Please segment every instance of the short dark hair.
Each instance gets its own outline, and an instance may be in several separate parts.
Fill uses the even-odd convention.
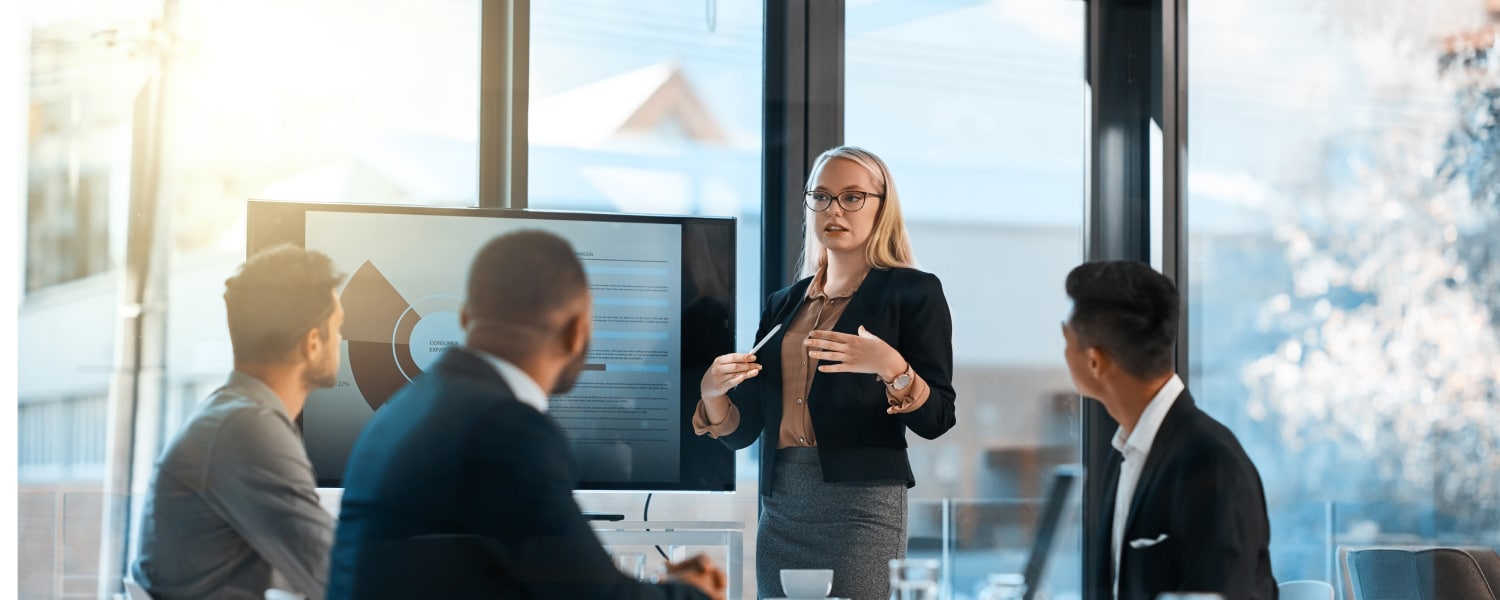
[[[1133,376],[1142,379],[1160,376],[1172,372],[1179,313],[1179,293],[1173,282],[1147,265],[1132,261],[1098,261],[1083,264],[1072,270],[1066,278],[1066,291],[1074,303],[1069,325],[1083,347],[1100,347]]]
[[[285,359],[307,332],[314,329],[323,330],[334,308],[333,290],[343,281],[343,274],[337,272],[330,258],[322,253],[287,244],[283,244],[257,253],[241,266],[236,275],[226,280],[224,297],[235,361],[249,363],[274,363]]]
[[[467,311],[472,318],[499,324],[532,328],[548,325],[554,312],[587,292],[587,281],[582,265],[570,244],[558,235],[538,230],[523,230],[496,237],[488,242],[479,250],[470,268],[466,296]]]

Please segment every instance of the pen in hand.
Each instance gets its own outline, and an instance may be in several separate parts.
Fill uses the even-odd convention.
[[[777,324],[767,332],[765,336],[749,350],[745,354],[753,355],[770,340],[773,335],[781,329],[781,324]]]

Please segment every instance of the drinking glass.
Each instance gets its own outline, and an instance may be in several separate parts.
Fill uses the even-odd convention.
[[[1003,574],[993,573],[988,576],[986,586],[978,593],[978,600],[1023,600],[1026,589],[1024,578],[1022,574],[1008,573]]]
[[[939,600],[939,585],[940,563],[937,559],[908,559],[892,559],[889,564],[890,570],[890,585],[891,591],[890,600]]]
[[[619,570],[628,576],[639,581],[646,581],[646,554],[639,552],[619,552],[614,555],[616,565]]]

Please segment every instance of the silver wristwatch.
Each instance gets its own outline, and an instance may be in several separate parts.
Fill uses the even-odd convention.
[[[912,371],[910,363],[907,363],[906,369],[892,380],[884,383],[895,391],[901,391],[908,387],[912,381]]]

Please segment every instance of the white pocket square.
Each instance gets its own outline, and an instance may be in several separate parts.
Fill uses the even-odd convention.
[[[1168,538],[1168,534],[1162,533],[1153,539],[1149,538],[1142,538],[1128,541],[1129,545],[1132,549],[1137,549],[1150,547],[1160,543]]]

